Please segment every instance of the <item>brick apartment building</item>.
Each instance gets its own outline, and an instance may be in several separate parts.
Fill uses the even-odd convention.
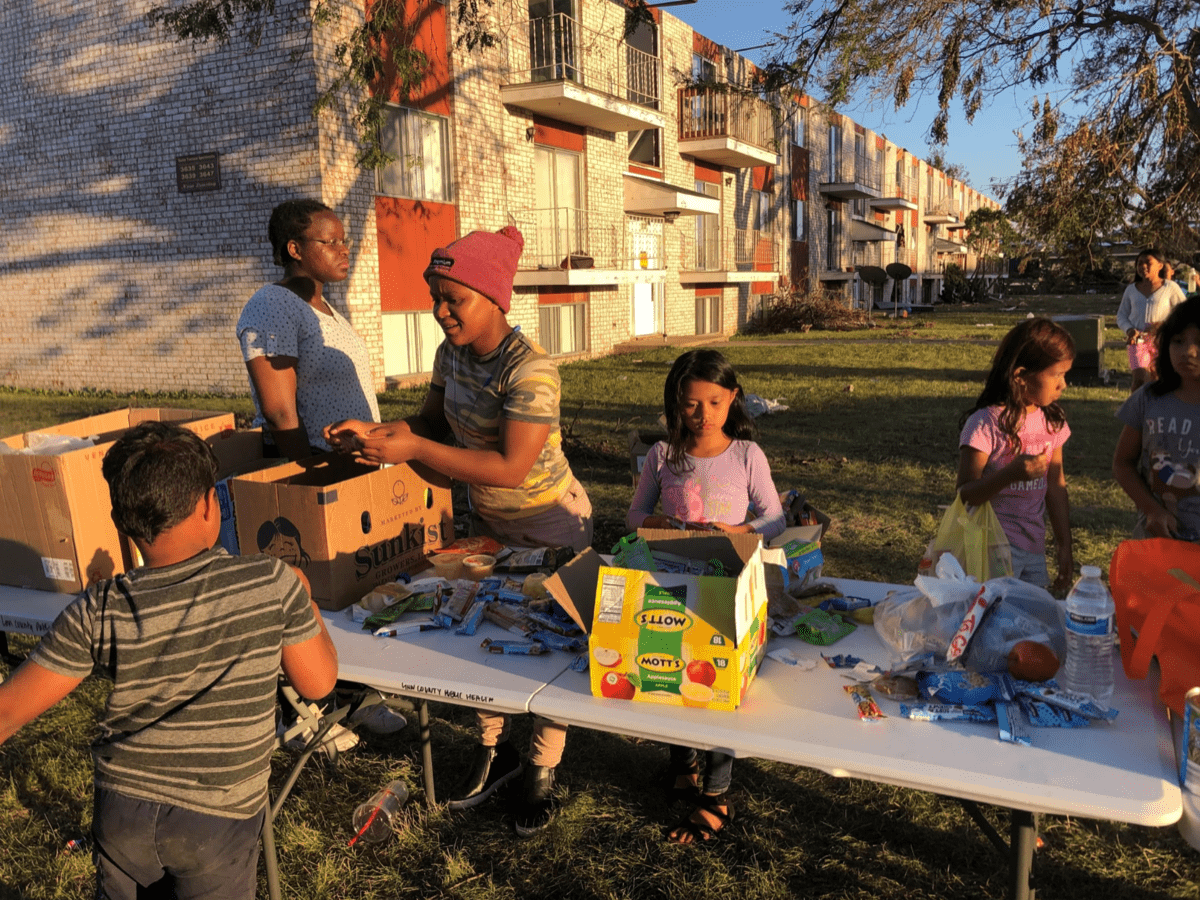
[[[0,100],[0,188],[8,219],[0,250],[0,288],[13,315],[0,340],[0,384],[34,388],[245,392],[246,377],[233,329],[242,305],[262,283],[278,278],[265,235],[270,209],[287,197],[317,197],[338,211],[354,241],[350,279],[327,290],[370,346],[378,386],[421,377],[440,338],[420,275],[432,249],[470,231],[516,224],[527,238],[510,318],[556,355],[595,355],[646,335],[730,334],[761,310],[783,282],[831,290],[860,305],[885,298],[861,277],[860,268],[903,262],[914,272],[899,294],[905,304],[932,303],[947,263],[975,268],[966,251],[964,219],[973,208],[998,204],[850,120],[803,97],[766,101],[692,82],[746,85],[754,66],[662,10],[626,40],[624,7],[610,0],[497,0],[489,21],[494,47],[459,50],[455,17],[437,0],[413,0],[407,37],[430,57],[428,76],[412,97],[389,106],[384,141],[396,161],[377,172],[356,166],[357,140],[346,110],[311,111],[334,69],[334,46],[354,23],[309,30],[311,0],[282,0],[258,47],[177,44],[145,22],[151,0],[82,0],[68,7],[36,3],[6,17],[0,64],[6,87]]]

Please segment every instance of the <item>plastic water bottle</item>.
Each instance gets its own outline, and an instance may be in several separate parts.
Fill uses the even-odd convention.
[[[1094,566],[1082,566],[1079,578],[1066,597],[1066,618],[1067,660],[1060,683],[1068,690],[1089,694],[1099,703],[1108,705],[1113,693],[1113,665],[1112,656],[1115,606],[1110,593],[1101,579],[1101,570]]]
[[[402,780],[394,780],[364,803],[355,808],[352,820],[355,833],[347,845],[352,846],[359,840],[372,843],[382,842],[395,831],[395,823],[400,810],[408,799],[409,793],[406,783]]]

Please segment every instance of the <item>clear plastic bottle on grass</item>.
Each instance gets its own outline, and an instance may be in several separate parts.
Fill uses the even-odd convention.
[[[391,782],[367,801],[356,808],[352,820],[355,833],[347,845],[352,846],[359,841],[375,843],[385,840],[394,832],[397,818],[409,795],[406,783],[398,779]]]
[[[1067,659],[1060,682],[1066,690],[1089,694],[1099,703],[1106,705],[1110,702],[1113,692],[1113,647],[1115,606],[1111,595],[1101,578],[1101,570],[1094,566],[1082,566],[1080,577],[1066,597]]]

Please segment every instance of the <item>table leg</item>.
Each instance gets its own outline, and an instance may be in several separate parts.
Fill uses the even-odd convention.
[[[1011,813],[1010,864],[1010,897],[1014,900],[1035,900],[1035,891],[1032,885],[1032,862],[1037,839],[1034,813],[1013,809]]]
[[[418,707],[419,733],[421,744],[424,786],[427,806],[432,807],[437,804],[434,785],[434,777],[428,704],[425,699],[420,699]]]
[[[261,837],[267,882],[269,900],[281,900],[277,857],[273,833],[272,812],[268,804]]]

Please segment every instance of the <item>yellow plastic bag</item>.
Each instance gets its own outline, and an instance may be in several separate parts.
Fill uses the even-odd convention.
[[[945,553],[950,553],[958,560],[966,574],[981,582],[994,578],[1013,575],[1011,548],[989,501],[974,507],[968,507],[959,495],[955,500],[944,516],[921,561],[918,574],[934,575],[939,557]]]

